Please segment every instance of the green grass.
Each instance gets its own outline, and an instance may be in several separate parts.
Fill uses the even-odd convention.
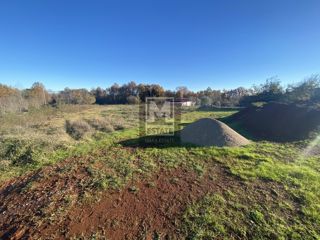
[[[320,192],[318,191],[320,186],[320,157],[305,157],[301,155],[301,143],[295,144],[280,144],[263,142],[240,148],[218,148],[194,149],[192,152],[200,157],[213,158],[220,162],[230,169],[231,173],[241,178],[244,182],[253,183],[259,180],[261,184],[271,181],[283,186],[297,205],[297,211],[290,213],[292,218],[284,219],[280,210],[287,205],[286,199],[278,199],[279,203],[278,209],[270,208],[270,201],[258,202],[254,202],[250,204],[248,192],[237,192],[235,198],[225,198],[215,195],[210,196],[196,204],[188,208],[185,214],[185,225],[189,234],[191,239],[207,239],[207,237],[216,237],[244,239],[264,239],[268,238],[277,239],[320,239],[320,233],[319,229],[320,223]],[[245,208],[239,210],[233,207],[239,204],[244,204]],[[248,196],[248,199],[240,201],[242,196]],[[255,226],[255,229],[250,228],[251,225]],[[251,208],[252,204],[257,207]]]
[[[188,239],[312,239],[316,236],[316,232],[312,233],[311,229],[294,219],[289,219],[290,209],[285,209],[282,206],[282,211],[279,211],[279,206],[266,202],[263,204],[252,201],[250,198],[244,199],[239,198],[239,193],[225,196],[217,194],[207,196],[199,202],[188,207],[183,217],[185,231]]]

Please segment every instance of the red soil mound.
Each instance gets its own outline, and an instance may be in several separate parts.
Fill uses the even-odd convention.
[[[226,120],[227,123],[237,125],[253,137],[257,139],[284,142],[302,140],[309,138],[311,133],[319,129],[320,123],[320,111],[305,107],[301,107],[294,105],[275,103],[270,103],[260,107],[249,107],[235,114]]]

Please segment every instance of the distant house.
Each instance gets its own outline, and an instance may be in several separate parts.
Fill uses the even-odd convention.
[[[187,107],[195,106],[196,102],[193,101],[188,99],[180,98],[178,98],[174,100],[174,102],[175,104],[180,106]]]

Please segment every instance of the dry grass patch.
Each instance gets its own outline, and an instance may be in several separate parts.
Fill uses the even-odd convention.
[[[85,121],[81,120],[69,121],[71,120],[66,120],[66,124],[65,125],[66,131],[70,136],[76,140],[78,140],[84,137],[91,129],[90,125]]]

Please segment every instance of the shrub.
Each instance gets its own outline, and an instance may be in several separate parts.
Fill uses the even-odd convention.
[[[127,99],[128,104],[139,104],[140,100],[138,97],[134,96],[130,95],[132,96],[128,96]]]
[[[118,121],[112,123],[114,129],[117,130],[122,130],[127,128],[127,126],[123,119],[118,119]]]
[[[86,122],[82,120],[71,121],[67,120],[66,121],[66,126],[65,124],[66,130],[66,132],[73,138],[77,140],[81,139],[86,133],[90,131],[90,125]]]
[[[24,152],[13,161],[13,164],[16,165],[32,164],[36,163],[35,157],[36,153],[34,149],[30,146],[28,146]]]
[[[210,106],[212,103],[212,101],[209,97],[205,96],[201,98],[201,102],[200,105],[203,106]]]
[[[91,127],[92,127],[96,130],[104,132],[113,132],[114,130],[113,126],[111,124],[108,120],[104,119],[95,118],[97,119],[93,119],[87,120],[87,121]]]
[[[1,145],[0,152],[0,159],[6,160],[8,164],[19,165],[31,164],[35,164],[40,161],[41,161],[41,156],[42,158],[40,151],[41,146],[36,144],[35,142],[15,139],[4,139],[0,141]]]

